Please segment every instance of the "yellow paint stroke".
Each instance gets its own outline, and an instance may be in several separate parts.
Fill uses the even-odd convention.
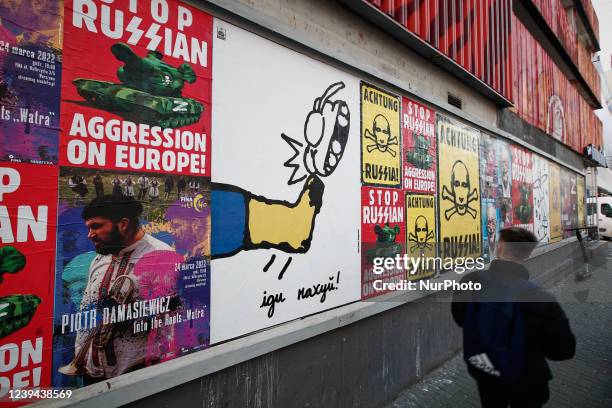
[[[306,195],[295,207],[287,207],[286,204],[271,204],[253,199],[249,200],[249,228],[251,241],[254,245],[265,243],[276,245],[284,243],[297,250],[302,249],[302,242],[309,238],[315,213],[315,207],[310,205]]]

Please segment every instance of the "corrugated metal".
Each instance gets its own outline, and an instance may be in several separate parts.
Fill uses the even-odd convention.
[[[600,122],[576,88],[564,75],[540,45],[514,15],[511,0],[367,0],[407,29],[427,42],[502,95],[515,103],[514,111],[527,122],[558,138],[564,143],[580,153],[589,142],[600,146],[602,135]],[[599,79],[590,60],[590,52],[577,39],[575,30],[569,21],[561,0],[530,0],[534,3],[553,32],[557,35],[595,94],[599,94]]]
[[[577,51],[578,49],[578,57],[577,62],[578,68],[584,78],[595,95],[600,95],[601,91],[601,87],[600,78],[594,65],[592,62],[592,50],[588,49],[582,42],[578,42]]]
[[[513,40],[517,42],[518,46],[512,48],[515,107],[513,109],[522,119],[531,124],[552,135],[556,134],[559,140],[581,154],[584,147],[590,143],[598,146],[602,144],[602,125],[584,98],[582,98],[576,87],[565,76],[522,23],[513,16]]]
[[[587,17],[596,37],[596,38],[599,43],[599,23],[598,18],[592,5],[591,0],[579,0],[585,10]]]
[[[512,100],[512,86],[510,57],[511,39],[510,18],[512,14],[511,0],[363,0],[369,2],[394,19],[408,30],[427,42],[485,83],[507,99]]]
[[[570,57],[577,65],[578,53],[577,49],[576,32],[573,26],[571,26],[568,20],[566,12],[560,0],[530,0],[536,7],[553,32],[554,32],[564,46]]]
[[[568,54],[595,95],[599,95],[600,91],[599,77],[591,61],[592,50],[588,49],[583,42],[578,40],[575,24],[571,24],[568,17],[568,13],[560,0],[527,0],[532,2],[539,11],[541,15],[555,35],[560,40]],[[582,0],[585,9],[592,7],[589,1]],[[578,18],[575,8],[570,16],[573,18]],[[597,24],[597,20],[595,15],[593,15],[595,24]]]

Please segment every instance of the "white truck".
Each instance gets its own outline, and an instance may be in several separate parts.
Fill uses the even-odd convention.
[[[612,196],[606,196],[604,197],[597,197],[597,207],[598,229],[600,237],[611,239],[612,237]]]

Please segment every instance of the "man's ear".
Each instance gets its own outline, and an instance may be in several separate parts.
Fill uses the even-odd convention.
[[[127,233],[129,227],[130,221],[129,219],[124,217],[117,223],[118,229],[121,234],[124,235]]]

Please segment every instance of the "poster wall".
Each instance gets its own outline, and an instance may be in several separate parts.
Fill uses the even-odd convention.
[[[361,199],[360,172],[360,82],[357,78],[229,24],[216,20],[215,32],[224,32],[225,40],[214,41],[213,121],[215,130],[212,192],[213,212],[211,343],[214,343],[360,299],[361,295],[360,251]],[[395,159],[399,159],[399,101],[393,127]],[[399,165],[393,183],[399,185]],[[253,81],[253,72],[259,72],[257,81]],[[400,224],[388,219],[390,226]]]
[[[526,149],[512,145],[512,193],[513,225],[533,231],[533,182],[532,153]]]
[[[480,256],[482,243],[481,234],[479,156],[479,131],[451,118],[437,113],[438,157],[443,159],[438,161],[439,218],[440,254],[441,258],[475,258]]]
[[[534,233],[541,243],[547,243],[550,239],[551,232],[550,229],[550,189],[549,161],[541,156],[533,154],[533,199],[534,221]]]
[[[0,359],[0,398],[8,397],[8,390],[37,387],[50,387],[51,372],[53,295],[53,275],[55,248],[56,189],[57,177],[56,169],[52,166],[44,166],[45,172],[40,172],[41,165],[21,163],[1,163],[0,168]]]
[[[480,165],[481,187],[481,208],[483,248],[483,257],[486,263],[493,259],[500,226],[502,221],[497,203],[498,192],[497,173],[497,150],[496,139],[484,133],[481,133],[480,150]]]
[[[361,82],[361,147],[362,173],[361,178],[363,183],[367,185],[395,187],[401,187],[402,183],[401,171],[402,151],[400,124],[401,99],[396,95],[387,92],[367,83]]]
[[[61,77],[62,1],[46,0],[34,2],[17,2],[0,0],[0,136],[0,160],[5,161],[44,164],[55,164],[58,159],[58,135],[60,115],[59,104]]]
[[[549,162],[549,175],[550,179],[549,186],[549,214],[550,242],[556,242],[562,239],[563,235],[561,213],[562,200],[561,193],[561,179],[560,175],[561,169],[559,165],[553,162]]]
[[[437,142],[435,132],[435,124],[436,116],[434,111],[403,96],[402,101],[402,125],[403,151],[403,187],[405,191],[417,193],[436,194],[437,152]]]
[[[55,387],[77,387],[110,378],[206,348],[210,342],[210,133],[212,54],[212,17],[179,1],[157,2],[124,2],[109,4],[65,0],[64,55],[62,80],[59,191],[55,280],[54,343],[52,383]]]

